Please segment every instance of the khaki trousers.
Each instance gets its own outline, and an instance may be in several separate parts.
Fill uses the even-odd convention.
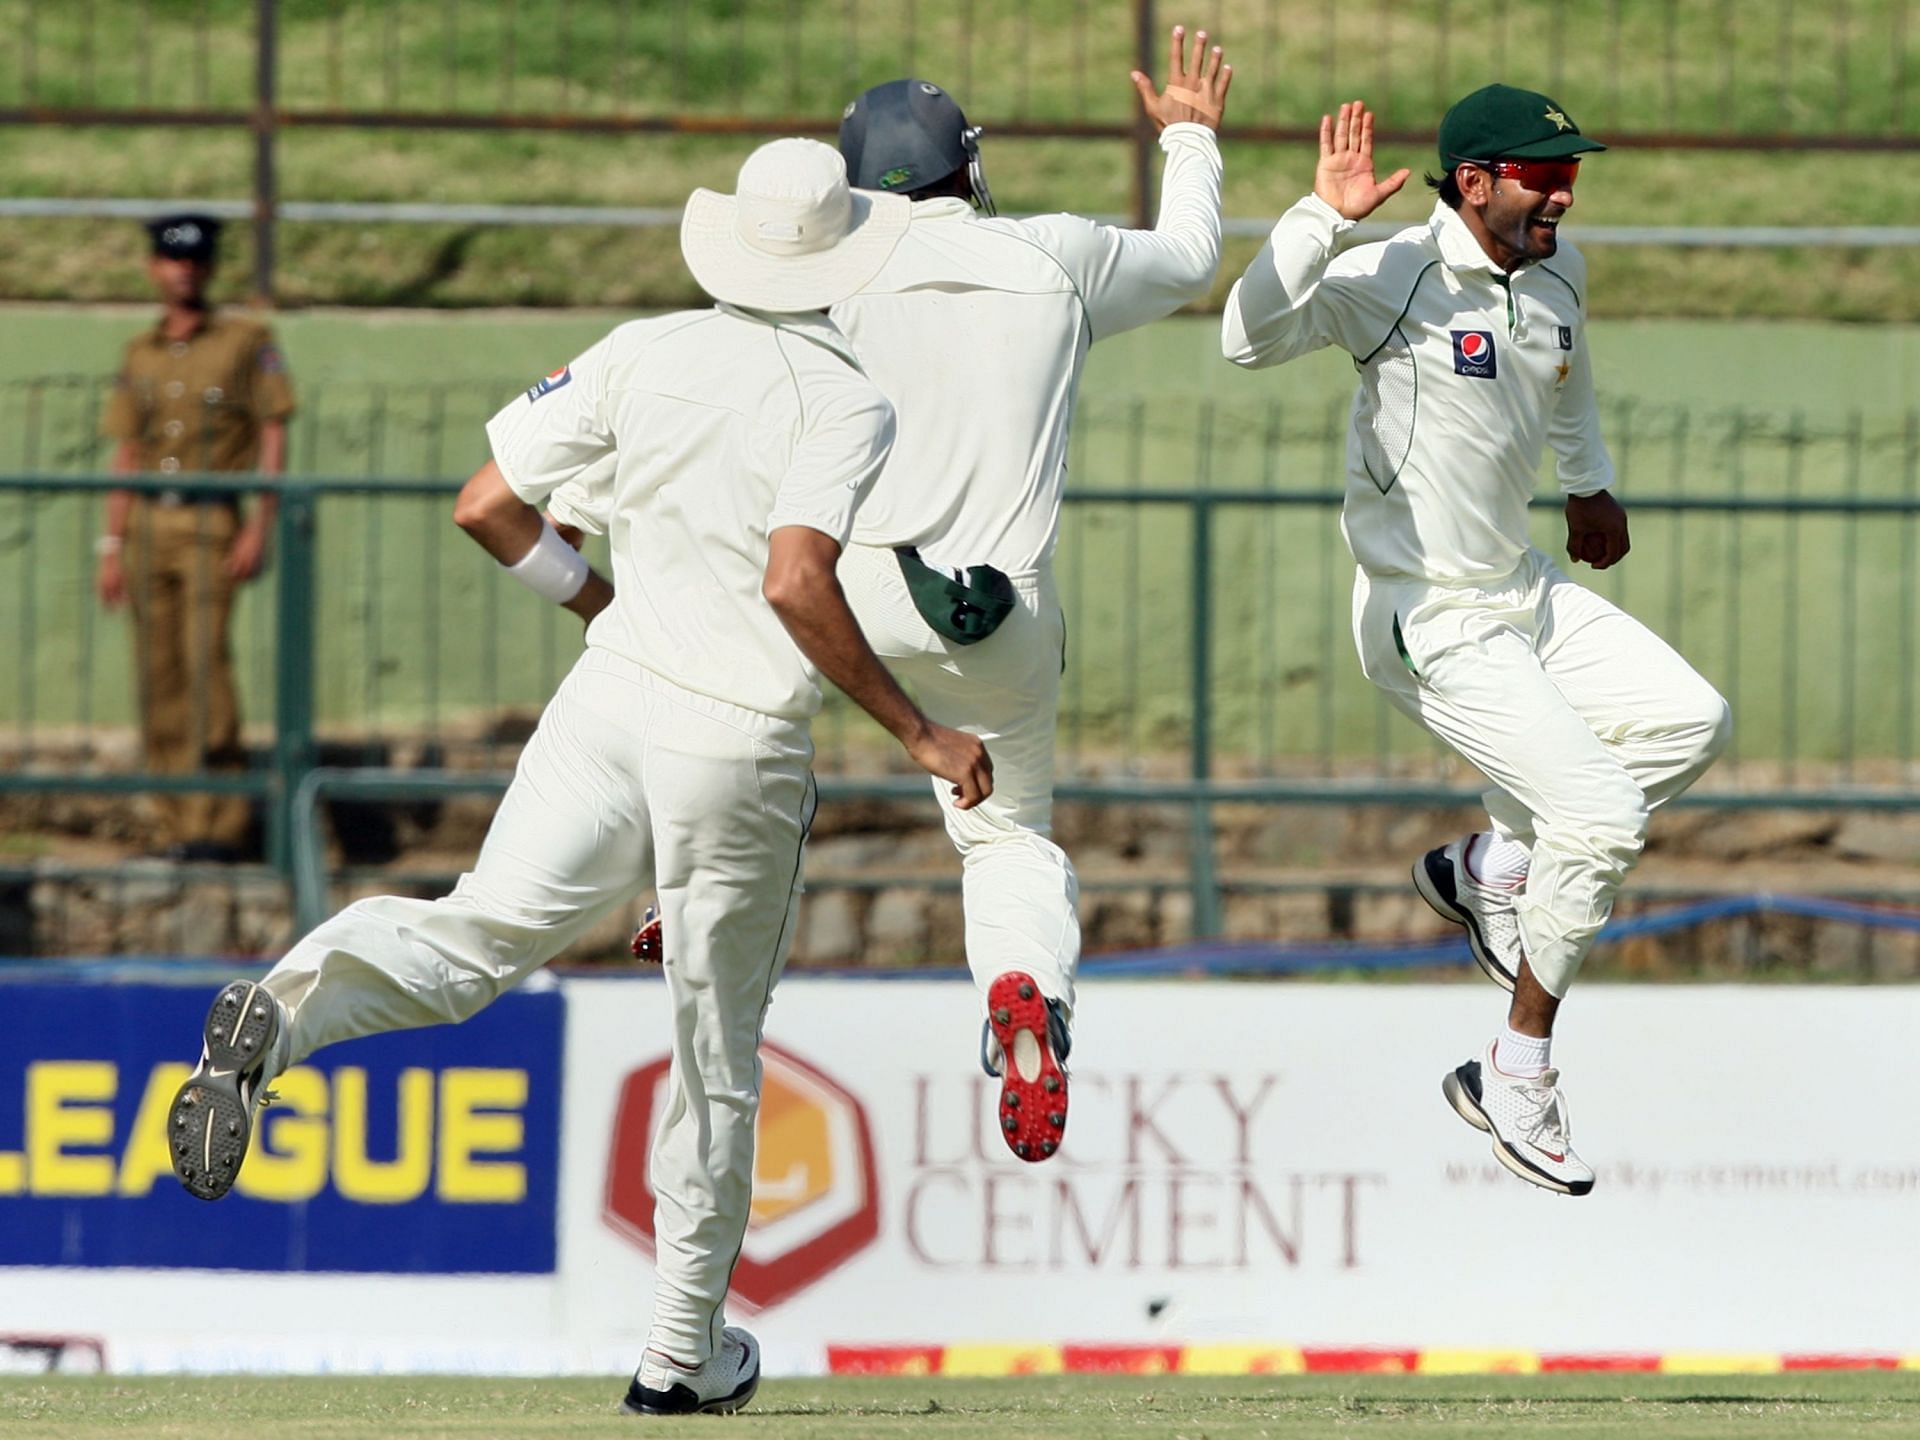
[[[1493,784],[1483,797],[1496,832],[1530,847],[1532,864],[1517,908],[1530,967],[1548,993],[1564,997],[1644,845],[1650,810],[1687,789],[1724,749],[1732,734],[1726,701],[1656,634],[1606,600],[1572,581],[1541,552],[1531,549],[1515,573],[1489,585],[1454,587],[1357,575],[1354,597],[1355,636],[1365,674],[1400,708],[1481,770]]]
[[[842,553],[837,575],[871,648],[910,689],[932,720],[982,737],[993,763],[993,795],[969,811],[954,808],[948,782],[933,780],[949,836],[962,858],[967,960],[983,1002],[992,979],[1011,968],[1032,973],[1044,993],[1072,1007],[1081,936],[1077,912],[1077,878],[1068,856],[1050,837],[1058,705],[1066,626],[1049,569],[1011,576],[1018,604],[995,633],[970,647],[953,644],[932,631],[914,606],[892,551],[853,544]]]
[[[233,507],[214,504],[161,505],[137,496],[130,514],[123,559],[133,619],[137,694],[146,767],[154,773],[173,774],[245,768],[228,633],[235,585],[224,567],[239,522]],[[156,796],[165,844],[203,841],[239,847],[247,838],[250,810],[245,796],[177,793]]]
[[[656,1298],[650,1345],[682,1361],[701,1364],[719,1344],[725,1294],[748,1224],[761,1074],[758,1050],[764,1016],[788,953],[801,883],[801,850],[815,804],[808,728],[693,694],[604,651],[590,649],[559,687],[525,749],[473,869],[440,901],[380,897],[358,902],[315,929],[278,963],[263,983],[286,1007],[291,1020],[279,1069],[324,1046],[360,1036],[467,1019],[653,883],[666,937],[663,967],[673,1019],[668,1095],[649,1170],[656,1197]]]

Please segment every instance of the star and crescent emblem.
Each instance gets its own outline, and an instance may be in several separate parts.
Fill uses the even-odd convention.
[[[1557,132],[1562,132],[1573,128],[1572,123],[1562,111],[1549,107],[1544,113],[1544,118],[1555,124]]]

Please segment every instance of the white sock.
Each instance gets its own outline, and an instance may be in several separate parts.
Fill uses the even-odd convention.
[[[1469,878],[1486,888],[1513,891],[1523,888],[1529,871],[1530,851],[1516,840],[1482,832],[1473,836],[1463,852]]]
[[[1538,1078],[1550,1065],[1551,1037],[1535,1037],[1523,1035],[1515,1031],[1508,1024],[1496,1040],[1494,1051],[1494,1065],[1503,1074],[1516,1078]]]

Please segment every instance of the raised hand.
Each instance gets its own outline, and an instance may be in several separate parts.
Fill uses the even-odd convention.
[[[1232,75],[1232,65],[1224,64],[1222,48],[1216,45],[1209,52],[1205,30],[1196,33],[1191,63],[1186,59],[1186,27],[1175,25],[1171,32],[1168,82],[1165,90],[1157,93],[1149,76],[1138,70],[1129,73],[1146,113],[1158,132],[1170,124],[1183,122],[1200,123],[1218,132]]]
[[[1361,100],[1341,104],[1337,116],[1322,116],[1320,128],[1320,156],[1315,175],[1314,194],[1338,211],[1345,219],[1357,221],[1364,218],[1402,188],[1412,172],[1402,168],[1382,182],[1376,182],[1373,154],[1374,117]]]

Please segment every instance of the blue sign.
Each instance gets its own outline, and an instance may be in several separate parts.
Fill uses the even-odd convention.
[[[171,1171],[164,1121],[174,1093],[198,1056],[203,1020],[218,986],[36,981],[0,984],[0,1266],[186,1267],[283,1272],[546,1274],[554,1272],[565,1002],[559,991],[508,994],[465,1024],[394,1033],[331,1046],[273,1083],[280,1100],[257,1114],[254,1141],[233,1193],[212,1204],[187,1195]]]

